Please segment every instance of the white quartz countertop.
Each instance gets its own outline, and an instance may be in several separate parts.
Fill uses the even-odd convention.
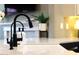
[[[38,39],[35,41],[26,42],[24,41],[25,42],[23,45],[23,42],[19,42],[22,43],[17,47],[14,48],[14,50],[9,50],[9,46],[7,45],[2,44],[4,43],[0,43],[0,54],[3,55],[41,55],[39,54],[44,55],[79,55],[79,53],[74,53],[76,52],[66,50],[66,49],[59,45],[59,43],[64,42],[69,42],[74,41],[74,40],[68,39],[48,39],[42,38],[44,39]],[[77,40],[75,40],[75,41],[79,41]]]

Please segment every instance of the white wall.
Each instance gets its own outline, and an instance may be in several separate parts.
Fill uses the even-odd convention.
[[[49,27],[48,30],[49,28],[48,33],[49,38],[54,38],[54,5],[52,4],[53,5],[48,5],[49,9],[48,8],[49,16]]]
[[[63,22],[64,24],[64,16],[70,16],[75,15],[75,5],[71,4],[56,4],[54,5],[49,5],[49,12],[50,18],[49,23],[51,23],[49,26],[50,31],[49,32],[49,36],[53,38],[68,38],[70,34],[69,33],[68,31],[64,29],[60,29],[60,23]]]

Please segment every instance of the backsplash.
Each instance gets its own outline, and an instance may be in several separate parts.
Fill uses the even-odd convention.
[[[0,39],[4,39],[4,31],[3,30],[4,27],[10,27],[12,22],[13,22],[14,18],[16,16],[16,14],[13,15],[10,15],[10,16],[5,16],[5,18],[0,22]],[[30,27],[28,26],[28,22],[27,22],[28,20],[26,20],[26,17],[23,16],[18,17],[17,19],[23,23],[23,22],[25,27]],[[38,21],[34,20],[34,18],[31,16],[30,15],[32,15],[32,13],[30,13],[30,15],[28,14],[31,20],[31,19],[34,27],[38,27],[39,22]],[[19,23],[17,23],[17,27]]]

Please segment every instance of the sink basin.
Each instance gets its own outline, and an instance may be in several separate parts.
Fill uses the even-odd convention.
[[[65,48],[65,49],[74,51],[75,52],[79,52],[79,42],[68,42],[66,43],[61,43],[59,44]]]

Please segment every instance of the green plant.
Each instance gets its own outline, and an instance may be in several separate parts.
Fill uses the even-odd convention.
[[[48,21],[49,17],[45,17],[43,13],[41,15],[37,16],[35,16],[36,20],[40,22],[41,23],[46,23]]]

